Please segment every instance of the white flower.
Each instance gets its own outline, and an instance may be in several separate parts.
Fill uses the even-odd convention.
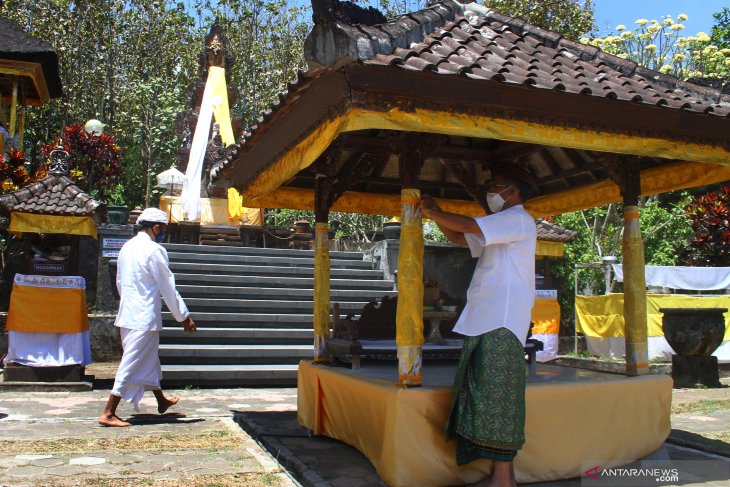
[[[620,32],[626,29],[625,25],[621,24],[616,27],[616,30]]]
[[[688,20],[688,16],[686,14],[682,13],[678,15],[678,20],[681,21],[686,21]]]
[[[650,51],[655,51],[657,48],[658,47],[654,44],[650,44],[645,47],[645,50]]]
[[[674,22],[672,18],[670,17],[668,17],[663,20],[663,24],[666,26],[670,26],[674,24]]]
[[[641,26],[642,26],[646,25],[649,21],[646,19],[640,19],[636,21],[636,25],[637,24]]]
[[[701,41],[702,42],[706,42],[710,41],[710,38],[706,33],[702,32],[698,32],[697,36],[697,40]]]
[[[668,65],[663,65],[660,69],[659,67],[659,72],[663,74],[667,74],[672,70],[672,66]]]
[[[678,31],[684,29],[684,25],[680,23],[670,26],[673,31]]]

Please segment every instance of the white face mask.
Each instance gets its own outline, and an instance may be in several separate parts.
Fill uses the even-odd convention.
[[[508,187],[498,193],[494,193],[488,192],[486,196],[488,206],[491,212],[494,213],[501,211],[506,201],[501,195],[501,194],[509,189]]]

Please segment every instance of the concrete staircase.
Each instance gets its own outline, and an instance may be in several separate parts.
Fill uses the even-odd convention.
[[[313,351],[313,251],[170,244],[165,244],[178,289],[185,300],[198,327],[196,335],[186,335],[167,310],[163,314],[160,353],[165,386],[292,386],[296,384],[297,364],[302,359],[311,359]],[[368,301],[386,296],[395,296],[393,281],[384,280],[382,271],[372,269],[372,264],[363,260],[362,253],[344,252],[331,252],[331,301],[340,303],[341,314],[357,314]]]

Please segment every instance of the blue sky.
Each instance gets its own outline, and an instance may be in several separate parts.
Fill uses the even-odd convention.
[[[730,7],[730,0],[594,0],[596,24],[599,29],[599,34],[604,33],[608,29],[613,29],[620,24],[624,24],[629,29],[634,28],[636,19],[643,18],[650,20],[655,19],[661,21],[662,16],[671,15],[675,20],[680,13],[686,14],[690,18],[683,23],[685,27],[684,33],[689,36],[694,36],[700,31],[709,33],[714,21],[712,14],[719,11],[726,6]]]

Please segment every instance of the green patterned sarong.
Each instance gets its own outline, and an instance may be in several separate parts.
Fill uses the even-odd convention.
[[[452,406],[446,430],[447,438],[457,438],[459,442],[457,450],[457,464],[462,465],[478,458],[489,458],[500,461],[511,461],[524,443],[525,405],[525,358],[523,345],[508,328],[500,328],[479,336],[465,338],[452,392]]]

